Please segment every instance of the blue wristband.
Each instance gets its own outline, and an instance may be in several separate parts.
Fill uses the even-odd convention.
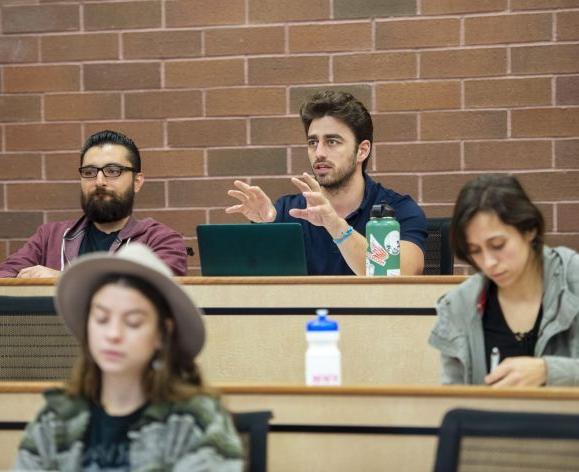
[[[354,231],[353,227],[349,226],[342,234],[339,238],[335,239],[333,239],[333,242],[337,245],[339,245],[349,237],[351,236]]]

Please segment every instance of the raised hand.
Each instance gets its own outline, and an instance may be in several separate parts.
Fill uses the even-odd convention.
[[[306,201],[306,209],[290,209],[289,213],[292,217],[304,219],[316,226],[334,226],[339,217],[328,199],[323,193],[320,184],[310,175],[305,172],[301,178],[292,177],[291,181],[301,191]]]
[[[242,203],[225,208],[225,212],[229,214],[238,213],[242,214],[251,221],[256,222],[273,222],[277,214],[274,206],[271,200],[263,191],[259,186],[251,186],[237,179],[234,183],[238,190],[229,190],[228,195],[235,198]]]

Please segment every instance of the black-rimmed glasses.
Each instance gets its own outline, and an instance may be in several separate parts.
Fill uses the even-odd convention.
[[[119,178],[124,171],[139,172],[133,168],[115,164],[108,164],[103,167],[91,166],[84,166],[79,168],[79,171],[81,178],[88,179],[93,179],[97,177],[99,171],[102,171],[104,176],[107,178]]]

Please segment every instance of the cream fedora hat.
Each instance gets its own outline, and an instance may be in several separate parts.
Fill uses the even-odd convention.
[[[145,245],[138,243],[131,243],[124,246],[116,253],[93,253],[79,257],[62,273],[57,285],[55,303],[57,311],[62,317],[67,327],[78,340],[84,339],[88,305],[92,296],[104,277],[114,274],[133,276],[144,280],[156,288],[165,298],[173,315],[179,347],[183,353],[194,358],[201,350],[205,341],[205,330],[200,311],[181,287],[172,280],[172,271]]]

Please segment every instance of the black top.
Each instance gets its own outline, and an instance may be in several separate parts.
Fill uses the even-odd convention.
[[[523,333],[515,333],[511,330],[506,321],[498,299],[498,292],[496,284],[490,281],[487,296],[487,300],[485,310],[483,316],[483,324],[485,347],[485,352],[487,364],[487,372],[490,372],[490,357],[493,347],[498,347],[500,354],[500,361],[508,357],[527,356],[534,357],[534,352],[543,313],[542,304],[541,306],[534,325],[530,331]]]
[[[127,434],[130,428],[141,416],[147,404],[139,408],[132,413],[124,416],[111,416],[100,406],[91,403],[90,414],[90,421],[85,440],[85,447],[82,460],[83,470],[95,471],[128,472],[130,468],[129,447],[129,439]]]
[[[117,237],[119,231],[113,232],[109,234],[102,232],[91,222],[88,226],[80,247],[79,255],[100,251],[108,252],[113,243]]]
[[[426,219],[422,210],[409,195],[401,195],[390,189],[384,187],[364,173],[365,185],[363,200],[359,208],[346,217],[346,221],[356,231],[365,236],[366,232],[366,225],[370,218],[372,205],[384,202],[391,206],[395,211],[395,217],[401,227],[400,239],[413,242],[425,252],[427,233]],[[305,249],[309,275],[350,275],[354,274],[342,256],[338,248],[324,227],[313,225],[303,219],[291,217],[288,212],[293,208],[306,208],[305,197],[301,194],[286,195],[276,201],[275,206],[277,213],[275,223],[282,223],[290,222],[301,224],[304,234]]]

